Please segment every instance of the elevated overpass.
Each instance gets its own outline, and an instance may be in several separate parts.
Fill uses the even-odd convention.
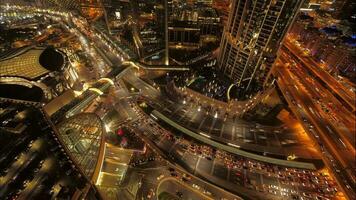
[[[201,142],[233,154],[238,155],[256,160],[264,162],[283,166],[290,167],[306,169],[315,170],[316,166],[312,163],[306,162],[292,161],[280,159],[269,157],[264,156],[248,152],[236,147],[232,146],[228,144],[224,144],[220,142],[218,142],[200,134],[194,132],[178,124],[161,113],[156,110],[153,110],[152,113],[154,116],[187,135]]]
[[[74,115],[80,113],[84,109],[88,107],[93,101],[93,100],[102,95],[112,86],[114,85],[114,80],[120,79],[124,74],[132,69],[138,69],[138,66],[121,67],[116,68],[111,71],[103,78],[99,79],[97,83],[94,84],[86,90],[82,92],[82,94],[74,99],[51,115],[52,122],[56,123],[60,122],[63,118],[63,117],[68,118]]]

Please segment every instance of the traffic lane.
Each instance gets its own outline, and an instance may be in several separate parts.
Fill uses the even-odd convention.
[[[220,121],[232,122],[234,120],[230,118],[224,118],[224,114],[219,111],[212,109],[208,109],[202,105],[190,103],[183,104],[179,102],[171,102],[172,106],[182,106],[182,107],[179,111],[180,114],[193,113],[198,112],[202,112],[200,113],[205,114],[205,117],[210,118],[216,119]],[[237,119],[236,118],[235,123],[242,126],[248,126],[255,127],[257,123],[249,122],[241,119]],[[273,127],[267,127],[267,126],[263,128],[267,128],[265,129],[272,128]],[[176,112],[174,113],[179,113],[177,112]],[[200,107],[200,111],[199,109]]]
[[[164,101],[163,103],[162,101],[162,105],[164,105],[163,109],[167,109],[167,105],[169,108],[173,108],[168,111],[171,114],[176,112],[176,110],[180,110],[176,108],[180,106],[182,106],[184,107],[185,106],[182,103],[180,103],[168,101],[164,97],[163,99],[162,97],[158,99]],[[142,90],[142,87],[147,88],[147,87],[150,88],[151,91],[157,93],[157,96],[160,96],[160,92],[148,84],[136,77],[136,81],[142,83],[141,88]],[[184,111],[183,112],[187,112],[187,110],[194,112],[194,108],[193,110],[189,109],[180,109]],[[207,112],[209,116],[213,116],[216,114],[214,113]],[[242,122],[249,124],[248,122],[242,121],[241,122],[242,125]],[[195,105],[189,104],[192,108]],[[143,95],[150,96],[149,94],[145,94]],[[201,107],[201,109],[204,109],[204,107]],[[185,105],[186,107],[188,104],[187,102],[187,105]],[[132,80],[132,77],[128,77],[131,78]],[[143,90],[146,91],[146,90],[147,89]],[[184,114],[186,113],[182,113]]]
[[[136,109],[135,104],[134,104],[130,101],[133,101],[135,97],[131,96],[128,92],[121,88],[120,89],[116,89],[112,94],[116,102],[112,102],[113,107],[117,110],[120,116],[129,118],[136,119],[138,116],[137,112],[134,110]]]
[[[330,121],[331,120],[329,115],[322,110],[321,110],[319,106],[315,105],[314,108],[316,108],[322,116],[325,116],[325,118],[329,119],[330,123],[330,126],[335,128],[337,130],[342,132],[338,134],[340,135],[339,136],[344,139],[346,139],[348,145],[349,145],[351,151],[352,149],[354,153],[354,136],[353,132],[346,131],[348,132],[344,132],[346,127],[341,127],[340,125],[336,126],[334,126],[334,123]],[[305,79],[303,79],[299,73],[296,73],[302,83],[306,89],[308,88],[308,92],[309,92],[312,97],[319,97],[320,99],[324,99],[324,97],[320,95],[319,94],[316,90],[316,88],[322,88],[320,85],[316,86],[317,85],[313,85],[314,87],[307,87],[310,85],[308,84],[314,84],[312,83],[306,83]],[[329,98],[326,100],[330,100],[330,96]],[[337,99],[331,99],[335,101]],[[338,130],[340,129],[342,129],[342,130]],[[345,129],[344,129],[341,128],[345,128]]]
[[[159,91],[148,84],[140,79],[136,77],[135,78],[130,76],[131,77],[127,77],[127,81],[128,80],[132,81],[130,82],[131,84],[135,82],[136,82],[137,86],[140,86],[137,88],[139,88],[143,91],[144,95],[149,96],[150,96],[151,93],[155,93],[157,98],[157,96],[161,96]],[[166,101],[166,98],[159,98],[157,99],[165,101],[161,103],[164,105],[170,105],[165,103],[169,102],[167,103],[174,103],[172,102]],[[183,106],[185,105],[179,104],[175,104],[175,106]],[[173,110],[173,109],[169,111],[172,112]],[[174,108],[174,105],[171,107]],[[147,91],[149,90],[150,92]],[[155,100],[155,97],[154,98]]]
[[[214,187],[186,174],[179,169],[174,169],[170,172],[168,167],[159,167],[161,168],[146,170],[142,170],[142,173],[144,173],[144,178],[143,187],[145,187],[145,191],[148,191],[152,188],[156,188],[155,192],[157,188],[161,188],[160,183],[168,179],[174,181],[184,184],[184,186],[189,187],[195,191],[188,191],[190,192],[194,192],[205,195],[204,199],[208,198],[219,199],[223,198],[232,199],[238,199],[238,197],[227,192],[219,188]],[[158,190],[172,193],[175,196],[177,192],[183,192],[179,190],[177,191],[177,187],[172,187],[173,190],[159,189]],[[183,195],[183,199],[187,199],[193,196],[187,195],[187,196]],[[146,183],[150,183],[149,187],[146,186]],[[160,192],[156,192],[156,195],[160,193]],[[202,197],[198,198],[201,199]]]
[[[274,151],[279,155],[281,152],[280,148],[279,150]],[[262,138],[266,138],[262,135],[258,135],[258,137],[264,139]],[[254,137],[256,136],[253,136],[253,134],[247,134],[248,137],[250,135]],[[256,148],[252,148],[255,150],[256,150]],[[263,150],[260,150],[264,152],[264,148]],[[303,151],[299,151],[297,152],[301,152]],[[269,147],[268,152],[270,149]],[[261,141],[260,138],[259,141]],[[295,150],[292,151],[295,152]],[[284,143],[283,145],[285,146]],[[247,139],[246,140],[247,142]]]
[[[305,79],[302,78],[302,73],[301,75],[299,71],[297,71],[297,75],[299,76],[299,80],[303,83],[304,87],[309,89],[310,94],[314,97],[318,97],[321,99],[323,99],[326,106],[331,99],[334,104],[332,105],[339,105],[339,103],[337,99],[319,84],[317,82],[307,83]],[[354,142],[355,138],[353,133],[355,129],[354,124],[355,126],[355,121],[348,121],[351,120],[349,117],[346,117],[345,113],[349,113],[348,111],[344,110],[345,108],[344,107],[340,107],[338,113],[335,114],[340,117],[341,117],[344,122],[346,123],[333,128],[340,129],[342,129],[342,134],[341,132],[340,136],[349,141],[350,142],[348,142],[350,146],[355,145]],[[327,96],[320,95],[316,88],[320,88],[320,89],[323,93],[327,95]],[[329,114],[322,111],[318,113],[329,115],[326,117],[330,118]],[[349,129],[344,125],[348,124],[350,128],[351,125],[351,130],[346,130],[344,129]],[[315,87],[306,87],[310,85],[310,84],[314,86]],[[344,135],[348,137],[347,138],[343,137]],[[333,113],[336,110],[332,110]],[[319,108],[318,105],[317,108]],[[350,115],[352,115],[351,112]]]
[[[165,178],[158,184],[160,185],[157,187],[157,191],[158,197],[161,192],[167,192],[173,195],[173,196],[177,196],[182,199],[188,199],[195,200],[206,199],[213,200],[213,198],[194,188],[182,182],[177,181],[173,178]]]
[[[346,147],[342,145],[338,139],[338,136],[333,132],[328,130],[326,127],[329,127],[325,121],[312,113],[311,113],[309,109],[305,109],[306,108],[313,108],[314,106],[312,100],[305,95],[305,92],[300,92],[295,90],[294,87],[289,87],[293,89],[292,90],[288,90],[294,95],[292,96],[297,97],[301,100],[299,102],[302,106],[303,104],[305,105],[301,107],[304,108],[305,114],[306,112],[310,118],[313,119],[315,127],[318,127],[321,131],[322,135],[330,141],[335,145],[337,149],[336,152],[341,150],[341,151],[345,150],[347,151],[348,150],[344,148]],[[347,155],[343,155],[344,158],[348,157],[349,162],[350,161],[350,157],[353,154],[349,155],[351,154]],[[292,79],[289,77],[287,73],[284,73],[284,78]],[[293,80],[287,80],[288,83],[288,81],[293,82]],[[346,164],[344,161],[344,165]],[[334,149],[335,151],[335,146]]]
[[[252,134],[247,134],[248,138],[249,136],[254,137],[254,135]]]
[[[325,71],[319,68],[315,62],[311,60],[307,57],[302,58],[300,50],[295,47],[294,47],[289,44],[285,45],[288,49],[292,51],[294,55],[297,55],[298,59],[303,61],[312,71],[317,72],[317,76],[325,80],[326,80],[327,84],[328,84],[335,90],[339,90],[339,92],[340,94],[341,92],[342,96],[347,96],[342,87],[340,87],[335,79],[329,77],[330,75],[325,73]]]
[[[145,89],[152,92],[158,92],[156,88],[152,87],[152,86],[141,79],[135,75],[135,72],[131,70],[131,71],[127,73],[127,74],[123,76],[123,79],[129,82],[129,83],[134,85],[135,86],[140,86],[140,89]]]
[[[309,81],[308,85],[309,84],[315,85],[315,87],[314,88],[310,88],[312,89],[318,94],[321,96],[320,98],[324,99],[326,103],[331,101],[336,108],[336,109],[339,114],[338,116],[348,124],[347,122],[351,123],[349,124],[353,124],[355,123],[354,118],[355,120],[355,116],[340,103],[329,90],[325,89],[318,81],[316,81],[310,77],[311,81],[309,80],[305,80],[304,78],[305,74],[307,74],[307,72],[301,68],[298,68],[297,73],[298,74],[299,73],[299,77],[303,77],[301,80],[305,82],[305,81]],[[320,94],[320,91],[316,88],[320,88],[320,89],[324,95]],[[349,128],[354,128],[353,126],[349,126]],[[300,74],[301,72],[302,74],[301,76]],[[350,114],[345,114],[348,113]]]
[[[202,174],[206,174],[202,176],[205,177],[207,177],[212,174],[209,174],[212,172],[206,172],[208,173],[201,172]],[[193,165],[194,166],[194,163],[197,163],[199,162],[199,159],[198,157],[198,161],[195,162],[190,165]],[[186,158],[188,154],[186,155],[181,156],[181,157]],[[227,182],[226,182],[223,184],[232,184]],[[188,160],[193,160],[189,158]],[[196,167],[197,164],[195,164]],[[196,168],[199,169],[199,167]],[[219,179],[220,181],[222,180],[220,179]],[[200,160],[202,159],[201,157]],[[192,168],[191,166],[190,168]]]
[[[224,177],[227,176],[229,170],[221,165],[220,163],[214,165],[217,166],[212,169],[214,170],[210,172],[211,173],[215,175],[220,177]],[[196,168],[196,169],[200,169],[200,166],[203,166],[203,168],[207,168],[208,170],[206,173],[210,173],[209,172],[209,169],[212,167],[206,167],[211,165],[206,164],[210,162],[209,161],[203,162],[204,158],[203,160],[204,157],[200,157],[199,155],[199,160],[199,164]],[[186,154],[182,157],[186,157],[188,155]],[[216,161],[215,163],[217,163]]]
[[[119,102],[115,103],[114,107],[115,109],[124,120],[124,118],[128,119],[130,118],[132,119],[136,119],[138,117],[136,112],[132,109],[130,104],[127,101],[121,100]]]
[[[325,80],[329,87],[333,88],[335,92],[339,94],[355,109],[356,101],[353,94],[346,92],[345,88],[341,86],[341,84],[327,73],[319,67],[318,68],[317,63],[316,63],[308,57],[303,59],[300,54],[300,50],[298,49],[287,40],[286,41],[285,46],[289,49],[296,55],[297,55],[299,59],[306,63],[307,66],[313,71],[317,72],[317,75],[321,78]]]
[[[262,152],[269,151],[267,152],[279,154],[284,151],[281,151],[281,146],[285,146],[282,143],[285,141],[296,141],[295,135],[291,132],[280,133],[280,130],[274,129],[274,132],[266,131],[263,129],[250,128],[250,127],[247,128],[239,126],[238,127],[234,127],[235,124],[231,124],[228,122],[223,123],[223,120],[218,120],[215,118],[205,117],[194,126],[185,117],[183,114],[178,115],[170,115],[178,122],[186,127],[188,127],[201,133],[206,134],[224,142],[225,143],[233,143],[242,147],[248,149],[258,150]],[[166,114],[169,115],[169,113]]]
[[[228,198],[230,199],[234,199],[239,198],[233,195],[232,194],[220,189],[220,188],[209,186],[209,191],[214,191],[219,190],[219,193],[217,192],[216,194],[220,194],[218,195],[224,194],[224,196],[227,195],[230,197],[234,197],[232,198]],[[178,158],[186,158],[186,156],[181,156],[177,157],[177,155],[174,156]],[[196,181],[195,182],[199,179],[195,179],[194,177],[192,177],[192,181]],[[194,166],[194,162],[191,167],[192,169]],[[155,141],[155,138],[150,138],[154,141]],[[201,185],[201,182],[201,181],[196,184],[200,183],[199,185]],[[175,154],[173,151],[172,154]],[[192,159],[187,159],[190,160]],[[214,194],[216,193],[212,193]]]
[[[319,86],[311,89],[322,88],[324,92],[324,94],[331,96],[332,102],[335,104],[332,106],[336,106],[339,111],[339,117],[340,117],[346,121],[349,121],[351,125],[351,126],[348,127],[354,129],[354,125],[353,127],[352,124],[355,124],[355,116],[340,103],[329,90],[323,88],[325,87],[321,86],[319,82],[314,80],[313,77],[311,77],[305,69],[301,67],[299,61],[294,62],[299,64],[293,65],[297,68],[293,68],[294,72],[298,73],[302,73],[302,75],[301,76],[303,81],[308,81],[313,85],[315,84]],[[294,57],[292,58],[284,52],[282,52],[281,55],[280,59],[282,59],[286,61],[283,63],[289,63],[289,62],[288,59],[289,59],[296,61],[294,59]],[[310,77],[305,80],[305,76]],[[326,99],[326,102],[329,102],[329,99]],[[288,57],[289,58],[287,59],[286,57]],[[317,91],[318,93],[320,92],[318,91]],[[348,113],[350,114],[345,114]]]
[[[182,119],[181,119],[177,121],[181,121],[184,119],[182,117],[187,118],[186,121],[191,121],[193,124],[194,122],[201,123],[203,120],[206,128],[207,127],[211,126],[213,121],[215,120],[215,124],[212,129],[220,130],[222,128],[222,124],[230,124],[235,126],[238,127],[249,129],[257,129],[255,128],[259,126],[254,123],[249,123],[245,121],[241,120],[234,120],[236,121],[229,120],[225,120],[219,116],[215,117],[211,114],[207,114],[203,111],[197,111],[197,109],[193,109],[196,107],[189,108],[185,107],[180,107],[180,105],[173,105],[171,106],[176,107],[176,110],[170,109],[170,111],[166,115],[171,116],[176,118],[182,118]],[[261,128],[258,128],[264,130],[267,132],[278,130],[280,130],[280,128],[274,127],[265,127]],[[191,119],[193,115],[194,114],[198,115],[192,121]],[[162,108],[159,109],[162,110]]]
[[[255,195],[259,196],[260,195],[264,195],[268,199],[277,199],[280,197],[269,194],[265,193],[257,195],[257,191],[254,190],[257,188],[252,187],[248,187],[244,184],[242,184],[240,188],[237,183],[232,179],[230,174],[229,169],[225,167],[219,162],[213,163],[213,162],[192,154],[187,153],[183,156],[188,158],[186,159],[189,160],[193,159],[192,164],[191,162],[190,166],[195,165],[195,170],[194,174],[204,177],[211,177],[208,179],[215,180],[213,181],[222,185],[226,188],[237,187],[240,192],[243,191],[247,194],[251,195],[251,192],[255,191]],[[245,173],[249,174],[252,172],[247,172]],[[212,166],[211,168],[205,165]]]
[[[350,188],[352,187],[345,187],[344,183],[345,184],[349,184],[352,183],[352,178],[350,179],[349,175],[349,171],[339,170],[341,169],[340,167],[334,168],[334,160],[327,157],[323,157],[326,159],[327,166],[334,172],[334,176],[338,182],[341,186],[343,188],[347,188],[343,190],[346,192],[350,192]],[[327,147],[328,148],[329,148],[333,151],[331,152],[335,152],[335,147],[331,144],[332,142],[324,136],[322,135],[324,141],[326,141]],[[288,91],[292,93],[293,94],[295,89],[293,88],[295,87],[289,87]],[[309,119],[311,118],[310,115],[310,113],[308,113],[308,110],[303,109],[303,113],[307,113]],[[287,85],[285,83],[281,84],[282,79],[279,80],[279,85],[283,87],[283,85]],[[337,150],[336,149],[336,154],[339,159],[338,159],[339,161],[340,157]],[[353,192],[351,190],[351,196],[354,196]],[[280,77],[286,77],[281,74],[282,76]],[[346,183],[343,182],[347,179]],[[296,96],[295,95],[294,93],[294,99]]]
[[[45,186],[43,185],[42,184],[48,176],[46,173],[39,172],[35,178],[30,182],[29,183],[21,194],[20,193],[19,199],[31,199],[35,194],[36,196],[36,190],[41,189],[39,190],[44,189]],[[42,188],[39,187],[43,186],[42,187]],[[37,192],[39,192],[38,190]]]
[[[95,35],[93,39],[92,37],[92,41],[97,45],[98,49],[102,50],[105,54],[105,55],[111,62],[112,63],[116,66],[117,66],[121,65],[122,61],[122,60],[118,58],[118,57],[115,53],[114,54],[112,49],[108,48],[108,46],[102,42],[102,40],[96,36]]]
[[[343,155],[344,158],[347,158],[348,162],[354,166],[356,165],[354,162],[355,161],[352,152],[345,148],[344,144],[340,143],[340,138],[332,129],[328,123],[324,119],[317,116],[308,109],[304,109],[307,108],[315,108],[315,107],[312,100],[307,96],[305,91],[301,92],[298,92],[300,94],[295,94],[296,97],[298,95],[301,100],[300,103],[305,105],[303,108],[309,116],[313,116],[310,118],[314,119],[316,127],[319,127],[322,131],[322,133],[327,133],[326,136],[330,141],[331,139],[335,145],[336,143],[337,151],[342,151],[343,153],[347,153],[347,155]],[[286,72],[285,74],[287,78],[291,79],[291,78]],[[302,90],[302,87],[298,89]],[[293,93],[297,92],[295,92],[293,88]],[[289,80],[292,81],[294,81],[293,80]]]
[[[179,154],[178,153],[174,153],[176,156],[176,158],[182,158],[183,161],[184,159],[185,166],[189,168],[189,170],[195,170],[198,162],[199,158],[195,155],[188,153],[179,156]],[[210,175],[211,175],[211,172],[209,171],[205,172]],[[223,183],[226,184],[226,182]],[[153,140],[155,141],[154,138]],[[204,173],[203,171],[202,173]]]
[[[185,105],[175,103],[171,102],[169,107],[167,108],[171,110],[167,114],[177,117],[174,114],[186,116],[191,116],[194,114],[198,113],[199,117],[193,120],[199,122],[200,122],[205,118],[206,118],[210,121],[216,119],[216,126],[223,126],[220,124],[233,124],[237,127],[241,127],[251,129],[262,129],[267,132],[276,131],[276,130],[280,131],[280,127],[265,126],[254,123],[248,122],[244,120],[238,119],[226,119],[226,120],[221,116],[223,115],[217,115],[217,117],[214,117],[215,113],[203,112],[205,111],[203,106],[199,111],[200,106],[189,103]],[[175,109],[171,109],[172,106]],[[214,129],[218,129],[220,128],[216,128]]]
[[[350,183],[346,182],[351,180],[347,177],[349,176],[347,172],[340,170],[344,168],[343,167],[341,168],[339,164],[335,164],[335,163],[334,159],[330,156],[325,156],[324,159],[326,160],[324,160],[329,168],[333,173],[333,174],[337,181],[338,179],[338,183],[342,185],[346,184],[347,185]],[[323,148],[321,148],[323,155],[328,155],[326,150]],[[352,188],[350,187],[346,187],[346,191],[345,190],[343,191],[348,192],[347,190],[349,190]],[[303,110],[299,112],[306,112]],[[344,188],[345,188],[344,186],[340,186]],[[310,117],[305,117],[308,118]],[[304,196],[304,193],[303,194]]]
[[[299,95],[299,91],[294,89],[296,89],[293,84],[292,86],[291,86],[285,83],[284,84],[285,80],[282,80],[288,76],[288,74],[285,74],[280,71],[277,72],[280,74],[281,79],[277,80],[279,81],[279,85],[283,88],[284,86],[289,89],[285,89],[287,92],[287,90],[294,94],[294,98],[299,102],[301,101],[296,99],[300,98]],[[308,118],[310,118],[309,116],[310,114],[308,109],[303,109],[302,108],[302,107],[297,106],[296,103],[292,103],[296,106],[296,108],[303,110],[300,112],[307,113],[308,111]],[[319,118],[320,118],[320,115],[317,115],[314,117]],[[304,116],[306,116],[305,114]],[[288,80],[287,81],[288,83]]]

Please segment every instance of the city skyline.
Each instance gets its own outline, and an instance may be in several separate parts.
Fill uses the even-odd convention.
[[[355,187],[356,75],[354,4],[350,1],[244,0],[80,0],[48,1],[0,0],[0,199],[67,199],[182,200],[299,199],[356,199]]]

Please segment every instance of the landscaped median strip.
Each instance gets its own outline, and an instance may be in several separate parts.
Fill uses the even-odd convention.
[[[161,120],[180,131],[187,135],[196,139],[204,143],[212,146],[219,149],[238,155],[256,160],[268,163],[280,165],[288,167],[292,167],[299,168],[315,170],[316,168],[314,164],[312,163],[303,162],[295,161],[291,161],[280,159],[263,156],[244,151],[238,148],[237,145],[232,145],[220,143],[210,139],[209,135],[203,134],[198,134],[180,125],[168,118],[158,111],[157,110],[153,110],[151,114],[152,117],[152,115]]]

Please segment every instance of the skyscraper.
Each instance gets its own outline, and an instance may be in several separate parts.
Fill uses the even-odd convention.
[[[246,90],[250,89],[252,82],[257,83],[258,86],[263,86],[268,78],[271,67],[275,59],[278,48],[279,49],[280,43],[303,1],[301,0],[233,0],[231,6],[227,25],[225,26],[220,47],[220,53],[218,59],[218,66],[221,71],[233,80],[239,86],[245,85]]]

